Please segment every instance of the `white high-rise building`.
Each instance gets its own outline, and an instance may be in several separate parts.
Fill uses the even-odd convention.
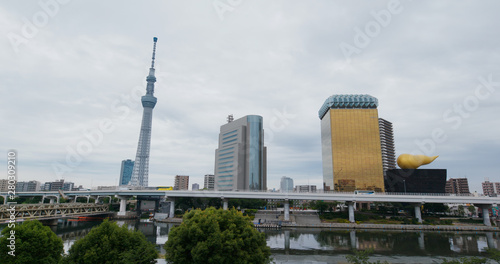
[[[255,115],[248,115],[236,120],[230,114],[227,124],[221,126],[220,131],[218,148],[215,152],[215,190],[227,191],[238,190],[267,190],[266,148],[264,142],[263,117]]]
[[[214,182],[215,176],[212,174],[206,174],[204,177],[204,189],[210,190],[214,190]]]

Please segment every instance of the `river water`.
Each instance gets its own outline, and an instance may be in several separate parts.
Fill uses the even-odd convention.
[[[347,263],[345,256],[352,253],[353,249],[361,250],[368,249],[373,249],[374,253],[370,259],[372,261],[378,260],[393,263],[441,263],[441,259],[445,258],[449,259],[472,256],[485,256],[485,249],[490,248],[500,249],[500,234],[496,232],[415,232],[387,230],[351,230],[307,228],[297,228],[293,229],[269,230],[261,230],[266,236],[267,243],[271,250],[273,259],[277,263],[309,263],[313,264],[326,263]],[[126,225],[131,229],[141,230],[149,241],[157,245],[157,249],[164,254],[163,246],[168,238],[168,234],[174,224],[133,221],[116,221],[120,225]],[[91,228],[99,224],[99,222],[73,222],[65,221],[52,229],[63,239],[65,252],[69,249],[76,239],[83,237],[89,232]],[[165,263],[162,259],[159,263]]]

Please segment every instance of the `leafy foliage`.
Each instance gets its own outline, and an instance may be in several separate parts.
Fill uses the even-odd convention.
[[[322,214],[328,209],[329,205],[323,201],[321,200],[319,200],[315,202],[313,208],[319,211],[319,214]]]
[[[499,263],[500,263],[500,251],[497,249],[493,248],[489,248],[485,251],[488,253],[488,258],[494,260]]]
[[[228,204],[230,209],[232,207],[238,208],[237,207],[249,209],[260,209],[266,206],[267,202],[265,200],[253,199],[229,199]]]
[[[231,264],[236,263],[270,263],[270,250],[265,241],[265,235],[254,229],[248,218],[243,215],[235,209],[229,210],[216,209],[212,207],[203,211],[198,209],[185,214],[181,225],[173,228],[169,234],[169,238],[164,247],[166,251],[166,259],[168,263],[182,264],[197,263]]]
[[[194,209],[199,208],[204,209],[210,207],[220,207],[222,202],[223,201],[219,198],[215,198],[195,197],[197,198],[189,197],[181,197],[176,199],[175,204],[176,209],[181,209],[182,211],[183,212],[187,210],[192,208]]]
[[[1,231],[3,237],[0,237],[0,263],[7,264],[13,263],[48,264],[60,263],[63,251],[63,241],[48,227],[43,225],[37,220],[27,221],[22,224],[17,224],[11,228],[7,227]],[[7,253],[12,250],[7,246],[11,244],[9,238],[12,234],[11,231],[15,232],[13,235],[15,238],[15,257]]]
[[[77,240],[69,250],[69,254],[64,260],[65,263],[86,263],[93,264],[97,263],[104,264],[118,264],[141,263],[145,264],[156,263],[156,259],[158,254],[153,244],[146,240],[145,236],[139,231],[131,231],[125,226],[119,227],[116,223],[105,220],[102,224],[92,229],[84,238]]]

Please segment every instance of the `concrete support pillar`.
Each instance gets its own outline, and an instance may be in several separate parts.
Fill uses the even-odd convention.
[[[90,196],[91,195],[87,196],[87,202],[88,204],[90,200]]]
[[[4,199],[3,205],[4,203],[4,205],[8,203],[7,202],[8,196],[2,196]]]
[[[93,203],[98,204],[100,197],[101,196],[97,196],[95,199],[95,202]]]
[[[120,208],[118,214],[118,215],[123,216],[127,215],[126,214],[126,207],[127,201],[126,197],[117,197],[120,198]]]
[[[285,221],[289,221],[290,220],[289,213],[290,215],[289,200],[287,199],[285,199],[284,206],[284,219]]]
[[[483,222],[485,226],[491,226],[491,223],[489,215],[489,210],[491,207],[491,205],[481,205],[479,206],[482,210],[483,218]]]
[[[420,223],[424,222],[422,221],[421,210],[421,205],[423,204],[418,203],[420,204],[415,204],[414,207],[415,213],[415,217],[419,223]]]
[[[349,218],[349,222],[354,223],[355,223],[354,208],[354,203],[355,202],[349,201],[345,203],[348,205]]]
[[[48,203],[53,204],[55,202],[55,198],[50,198],[50,202]]]
[[[56,198],[56,202],[59,203],[60,203],[60,196],[57,196]]]
[[[172,199],[170,202],[170,209],[169,218],[174,218],[175,214],[175,200]]]
[[[223,204],[223,210],[228,210],[228,199],[226,199],[222,198]]]

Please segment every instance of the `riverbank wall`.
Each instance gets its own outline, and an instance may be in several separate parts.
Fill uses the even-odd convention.
[[[286,223],[282,224],[282,228],[296,228],[300,227],[309,228],[324,228],[347,229],[373,229],[396,230],[407,230],[420,231],[418,230],[427,231],[495,231],[493,232],[500,231],[500,227],[492,227],[477,225],[413,225],[391,224],[367,224],[345,223],[329,223],[309,224]]]
[[[479,225],[413,225],[391,224],[372,224],[340,223],[316,223],[314,224],[310,223],[306,224],[288,223],[284,222],[281,224],[281,228],[322,228],[345,229],[356,229],[360,230],[367,229],[396,230],[428,231],[457,231],[455,232],[464,231],[489,231],[496,232],[500,231],[500,227],[491,227]],[[157,222],[170,223],[182,223],[182,218],[168,218]]]

